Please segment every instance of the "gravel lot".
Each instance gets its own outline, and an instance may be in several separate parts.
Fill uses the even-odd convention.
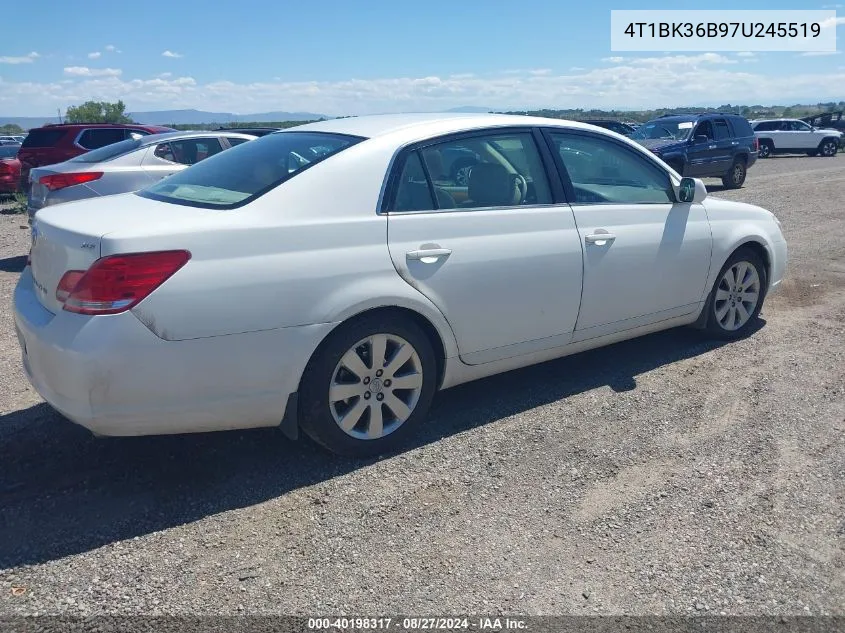
[[[690,329],[670,331],[456,388],[439,396],[427,428],[414,449],[384,460],[354,461],[326,455],[306,441],[290,442],[275,430],[178,437],[99,440],[51,412],[29,386],[21,370],[10,308],[12,292],[28,248],[25,216],[0,216],[0,415],[0,614],[69,613],[182,614],[211,613],[377,614],[420,613],[845,614],[845,209],[845,155],[833,159],[780,157],[756,163],[743,190],[715,194],[761,205],[778,214],[790,244],[789,277],[763,309],[761,328],[745,341],[717,346]]]

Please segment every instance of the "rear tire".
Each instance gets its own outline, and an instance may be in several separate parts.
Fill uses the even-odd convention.
[[[437,363],[431,343],[422,329],[409,319],[388,312],[358,318],[341,325],[321,344],[307,365],[299,389],[299,423],[304,432],[316,442],[334,453],[357,457],[365,457],[392,451],[400,446],[412,432],[426,417],[436,389],[437,377]]]
[[[725,188],[734,189],[742,187],[746,178],[747,172],[746,165],[743,160],[739,158],[735,160],[730,169],[726,174],[722,176],[722,182]]]
[[[770,140],[761,140],[758,152],[758,156],[763,159],[770,158],[773,153],[774,148]]]
[[[747,335],[755,325],[762,307],[768,284],[768,280],[764,263],[756,251],[748,247],[741,247],[730,256],[720,271],[705,304],[706,318],[705,330],[711,337],[727,340],[739,339]]]

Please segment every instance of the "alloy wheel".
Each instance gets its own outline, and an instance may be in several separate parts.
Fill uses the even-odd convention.
[[[829,157],[834,156],[837,150],[837,145],[832,141],[826,141],[823,145],[821,151],[824,157]]]
[[[721,328],[728,331],[738,330],[746,324],[754,313],[760,300],[761,287],[759,274],[755,266],[748,261],[739,261],[729,268],[724,274],[717,287],[714,299],[714,315]]]
[[[346,434],[357,439],[376,440],[392,433],[410,417],[419,400],[423,384],[422,362],[418,353],[410,343],[401,337],[393,334],[374,334],[358,342],[343,355],[334,370],[328,392],[329,408],[336,423]]]

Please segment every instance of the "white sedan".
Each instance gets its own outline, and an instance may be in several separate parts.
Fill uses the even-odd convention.
[[[279,426],[292,438],[300,429],[332,451],[360,455],[392,450],[425,419],[435,392],[457,384],[672,327],[693,325],[721,338],[741,338],[753,327],[766,295],[783,280],[788,251],[777,218],[760,207],[710,198],[701,180],[682,178],[652,154],[619,134],[581,123],[507,115],[385,115],[324,121],[274,133],[214,156],[137,193],[71,203],[41,210],[34,225],[31,255],[14,294],[15,320],[27,375],[38,392],[62,414],[99,435],[143,435]]]

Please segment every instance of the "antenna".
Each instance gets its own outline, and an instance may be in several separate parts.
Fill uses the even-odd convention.
[[[59,108],[57,108],[57,112],[59,120],[59,123],[62,124],[63,122],[62,118],[61,109]]]

